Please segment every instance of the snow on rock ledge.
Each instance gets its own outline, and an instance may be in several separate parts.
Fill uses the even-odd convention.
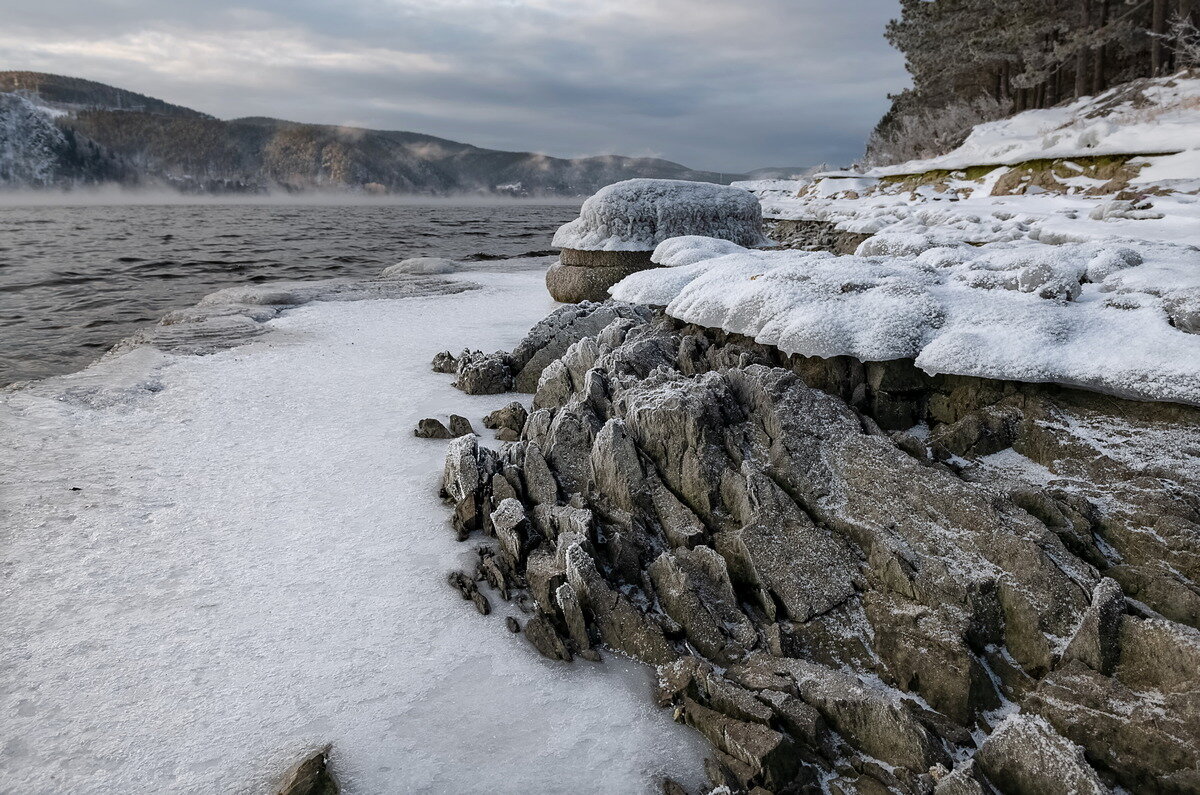
[[[1136,250],[1110,244],[1082,243],[1040,248],[1002,243],[979,247],[928,240],[924,250],[911,235],[891,249],[878,243],[854,257],[799,251],[747,251],[636,273],[611,288],[614,299],[666,307],[667,314],[683,321],[743,334],[788,353],[824,357],[847,355],[867,362],[909,358],[926,372],[1077,386],[1129,398],[1200,405],[1200,338],[1173,325],[1187,326],[1172,314],[1200,297],[1200,250],[1144,243]],[[670,241],[654,253],[657,261],[688,262],[687,241]],[[690,247],[697,252],[713,250],[710,243],[697,241]]]
[[[579,218],[564,225],[556,233],[552,245],[559,248],[592,251],[649,251],[664,240],[683,235],[700,235],[727,240],[745,247],[772,245],[762,232],[762,213],[758,198],[744,189],[708,183],[675,180],[633,179],[606,186],[583,203]]]

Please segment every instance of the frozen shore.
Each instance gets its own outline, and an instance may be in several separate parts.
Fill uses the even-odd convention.
[[[419,418],[457,412],[475,421],[506,400],[464,395],[428,369],[431,353],[446,347],[510,347],[553,307],[541,284],[545,261],[531,260],[438,279],[476,282],[482,289],[398,299],[308,303],[268,321],[249,343],[206,356],[172,355],[144,346],[75,374],[0,392],[0,436],[9,455],[0,477],[6,618],[0,631],[0,665],[5,679],[3,781],[22,792],[113,791],[261,792],[306,751],[332,742],[332,768],[347,792],[453,791],[485,792],[568,791],[653,789],[659,773],[694,782],[703,752],[701,740],[651,703],[652,670],[608,654],[603,665],[560,666],[543,659],[522,638],[467,609],[445,582],[445,571],[474,557],[473,545],[456,545],[435,486],[446,443],[412,437]]]

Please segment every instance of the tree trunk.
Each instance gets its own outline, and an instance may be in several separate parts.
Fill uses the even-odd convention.
[[[1102,92],[1106,86],[1105,71],[1106,47],[1105,43],[1101,42],[1093,53],[1091,83],[1091,94],[1096,95]],[[1109,10],[1109,0],[1101,0],[1098,27],[1103,27],[1108,24]]]
[[[1152,75],[1156,76],[1163,73],[1165,64],[1165,53],[1163,45],[1163,36],[1166,31],[1166,8],[1167,0],[1153,0],[1152,10],[1151,47],[1150,55]]]
[[[1075,80],[1074,93],[1077,98],[1087,93],[1088,67],[1088,49],[1081,44],[1078,48],[1075,61]],[[1091,30],[1090,8],[1091,4],[1090,0],[1080,0],[1079,9],[1079,16],[1081,29],[1087,31]]]

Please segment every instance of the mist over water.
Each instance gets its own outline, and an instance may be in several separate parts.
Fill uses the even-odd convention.
[[[191,305],[204,295],[230,285],[271,281],[373,276],[390,264],[414,256],[506,257],[547,250],[555,228],[576,216],[579,202],[544,204],[459,198],[448,200],[360,200],[353,197],[248,198],[232,201],[190,200],[186,203],[130,203],[147,197],[127,194],[59,194],[55,204],[28,194],[0,198],[0,385],[77,370],[121,340],[175,308]]]

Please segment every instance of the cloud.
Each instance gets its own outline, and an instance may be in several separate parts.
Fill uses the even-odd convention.
[[[81,0],[50,0],[25,10],[0,33],[0,64],[98,79],[220,116],[267,115],[304,121],[412,130],[496,148],[541,151],[560,156],[614,152],[633,154],[654,153],[698,168],[737,171],[765,165],[797,166],[824,160],[843,163],[860,154],[865,136],[886,106],[886,94],[905,85],[901,60],[882,40],[882,24],[897,11],[895,0],[861,0],[852,4],[830,0],[594,0],[345,0],[335,6],[315,0],[212,0],[204,5],[135,0],[103,5]]]

